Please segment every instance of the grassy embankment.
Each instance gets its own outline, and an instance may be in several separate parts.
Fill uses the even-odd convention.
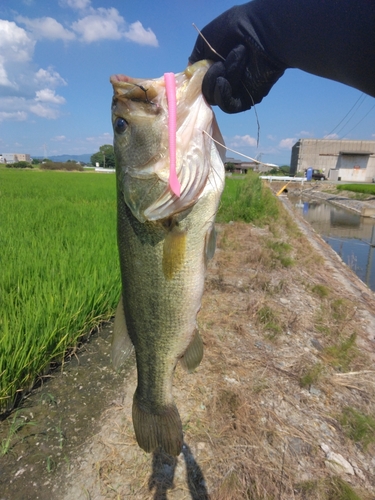
[[[120,288],[115,226],[115,179],[114,175],[72,174],[60,172],[41,172],[0,169],[1,266],[0,281],[1,313],[0,318],[0,411],[11,407],[17,394],[30,388],[38,375],[47,370],[52,360],[61,361],[64,353],[76,346],[78,339],[101,321],[111,316],[119,296]]]

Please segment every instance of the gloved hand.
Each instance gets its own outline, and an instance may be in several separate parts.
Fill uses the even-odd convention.
[[[255,104],[259,103],[269,92],[274,83],[281,77],[287,67],[281,63],[275,61],[264,50],[254,29],[251,17],[253,2],[233,7],[215,19],[201,30],[202,34],[217,53],[213,52],[199,33],[195,46],[189,60],[192,64],[203,59],[208,59],[215,62],[207,72],[202,83],[203,94],[210,105],[218,105],[225,113],[237,113],[248,109]]]

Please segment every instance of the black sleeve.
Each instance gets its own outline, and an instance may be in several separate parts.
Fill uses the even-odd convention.
[[[247,70],[242,70],[241,77],[258,95],[254,102],[259,102],[264,97],[286,68],[297,68],[313,74],[347,84],[375,97],[375,0],[255,0],[251,2],[236,6],[223,13],[205,27],[202,32],[214,49],[225,59],[241,58],[237,53],[237,47],[244,47],[247,57],[241,56]],[[217,62],[221,60],[207,45],[199,35],[189,61],[194,62],[205,57]],[[216,65],[215,72],[228,80],[231,85],[235,85],[235,79],[231,75],[237,75],[239,64],[229,61],[229,70],[226,63],[221,62],[222,68]],[[218,88],[214,92],[213,77],[207,79],[208,95],[218,95]],[[222,84],[224,80],[217,77],[217,81]],[[261,85],[261,81],[266,82],[265,89]],[[250,106],[247,102],[243,109]],[[226,93],[230,91],[228,86]]]
[[[255,0],[245,5],[247,13],[246,17],[264,50],[287,67],[293,67],[352,86],[370,95],[375,97],[375,0]]]

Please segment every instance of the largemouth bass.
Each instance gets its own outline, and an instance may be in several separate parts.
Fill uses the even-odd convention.
[[[138,381],[133,400],[132,418],[137,442],[148,453],[161,446],[170,455],[177,455],[181,452],[183,441],[181,420],[172,395],[173,374],[179,360],[189,372],[199,365],[203,355],[203,344],[198,332],[196,318],[201,305],[207,261],[213,256],[215,247],[214,221],[224,184],[224,166],[217,146],[210,136],[223,143],[212,109],[206,103],[201,92],[202,80],[210,64],[205,61],[188,67],[184,72],[175,75],[177,108],[177,162],[176,169],[181,188],[180,196],[176,196],[169,187],[168,110],[164,78],[147,80],[135,79],[121,75],[111,76],[114,93],[112,108],[118,203],[118,241],[122,286],[122,296],[116,312],[112,350],[112,360],[115,368],[119,367],[134,346],[137,366]]]

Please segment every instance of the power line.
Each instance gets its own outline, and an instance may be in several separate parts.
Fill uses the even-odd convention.
[[[362,101],[358,106],[357,110],[353,113],[353,117],[355,113],[359,108],[367,97],[368,96],[363,93],[360,94],[360,95],[352,106],[349,110],[336,126],[327,134],[323,137],[323,139],[327,138],[330,135],[335,131],[348,116],[357,105],[361,99]],[[340,130],[349,122],[352,117],[350,117],[348,121],[345,124]]]
[[[373,109],[375,108],[375,103],[368,111],[355,126],[350,129],[342,138],[344,138],[353,130],[365,119],[372,110]]]

